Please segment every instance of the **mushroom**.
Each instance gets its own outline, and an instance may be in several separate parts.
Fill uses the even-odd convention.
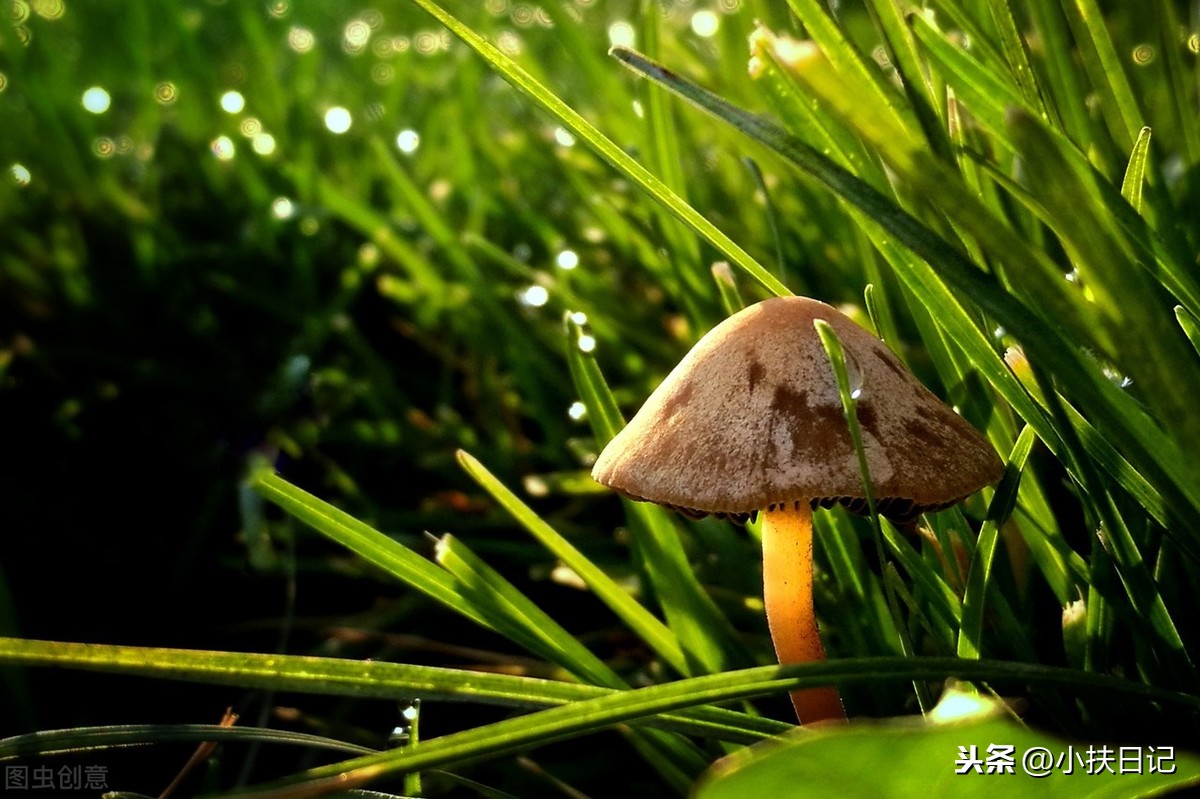
[[[812,507],[842,504],[854,513],[868,512],[861,471],[847,427],[833,370],[813,324],[816,319],[826,320],[841,341],[856,397],[856,410],[877,510],[898,521],[947,507],[1000,478],[1004,466],[985,438],[917,381],[881,341],[831,306],[802,296],[764,300],[732,315],[704,336],[650,396],[628,425],[606,446],[593,467],[592,478],[633,499],[658,503],[695,518],[710,514],[742,522],[762,512],[764,602],[771,636],[781,665],[824,660],[824,652],[813,611]],[[800,723],[846,717],[837,690],[828,686],[790,693]]]

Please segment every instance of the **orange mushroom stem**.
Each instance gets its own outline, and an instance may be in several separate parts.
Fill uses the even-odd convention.
[[[811,507],[809,501],[798,501],[764,512],[762,531],[764,600],[768,624],[778,661],[781,665],[824,661],[825,654],[816,619],[813,600],[813,539]],[[800,724],[835,719],[844,720],[846,716],[838,690],[833,685],[796,690],[789,694]]]

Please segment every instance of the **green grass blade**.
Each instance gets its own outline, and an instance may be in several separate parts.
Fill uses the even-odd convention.
[[[480,608],[465,594],[452,576],[394,540],[340,510],[291,484],[277,475],[263,471],[254,478],[252,485],[263,496],[317,531],[410,586],[485,627],[493,628],[485,610]]]
[[[939,158],[949,161],[952,157],[946,122],[945,82],[942,76],[928,69],[921,57],[906,19],[907,10],[894,0],[869,0],[868,6],[887,46],[887,54],[900,79],[913,113],[920,123],[923,136],[928,145],[928,149]]]
[[[1168,87],[1166,91],[1172,102],[1180,148],[1188,165],[1195,165],[1200,159],[1200,126],[1197,122],[1194,111],[1187,99],[1196,84],[1188,78],[1189,65],[1184,64],[1184,50],[1179,43],[1179,31],[1183,30],[1174,4],[1161,0],[1156,0],[1150,4],[1154,11],[1156,27],[1161,36],[1159,46],[1163,56]],[[1193,46],[1189,38],[1188,45],[1189,49]]]
[[[1043,42],[1039,54],[1042,61],[1043,85],[1049,89],[1050,104],[1056,111],[1068,136],[1082,152],[1091,152],[1096,132],[1088,108],[1086,93],[1073,55],[1075,49],[1065,20],[1057,3],[1025,3],[1034,30]]]
[[[1138,330],[1137,335],[1121,336],[1116,342],[1116,361],[1142,388],[1145,402],[1157,411],[1159,423],[1185,449],[1200,445],[1200,422],[1195,419],[1190,398],[1200,392],[1200,383],[1191,370],[1178,368],[1192,359],[1175,325],[1161,309],[1161,295],[1152,280],[1169,278],[1171,272],[1162,274],[1152,253],[1140,254],[1122,234],[1120,223],[1109,215],[1103,199],[1103,183],[1090,167],[1081,172],[1071,168],[1058,140],[1034,119],[1017,113],[1011,119],[1014,141],[1030,168],[1043,176],[1031,186],[1054,220],[1056,231],[1106,322],[1112,330]],[[1183,283],[1165,282],[1186,304],[1200,301],[1188,276]],[[1130,269],[1131,260],[1147,270],[1141,275]]]
[[[744,308],[745,304],[728,263],[723,261],[715,264],[711,267],[711,273],[718,289],[726,315],[730,316]]]
[[[1050,122],[1052,117],[1043,100],[1043,92],[1038,84],[1037,77],[1032,67],[1024,38],[1019,29],[1009,0],[988,0],[987,4],[999,35],[1001,46],[1008,62],[1011,74],[1026,104],[1030,107],[1036,109],[1043,120]]]
[[[42,731],[0,739],[0,761],[25,757],[100,751],[136,746],[167,743],[240,742],[300,746],[348,755],[367,754],[377,750],[351,743],[316,735],[284,730],[241,726],[224,726],[213,724],[133,724],[113,726],[83,727]]]
[[[504,615],[507,623],[502,627],[515,626],[538,645],[532,650],[563,666],[581,678],[602,686],[617,689],[626,688],[627,684],[609,667],[551,617],[459,541],[448,535],[439,539],[436,554],[438,563],[455,575],[466,590],[476,595],[477,601]],[[637,733],[644,747],[643,752],[668,780],[680,787],[688,785],[686,775],[696,773],[705,766],[699,751],[686,740],[651,731]]]
[[[815,0],[788,0],[788,5],[803,24],[809,37],[819,46],[846,84],[846,90],[885,111],[893,123],[917,135],[917,123],[909,107],[903,103],[892,87],[883,80],[882,73],[873,65],[869,65],[853,46],[843,30],[837,26],[824,7]]]
[[[550,616],[451,534],[438,538],[435,550],[435,561],[455,577],[461,588],[477,606],[488,608],[489,619],[500,628],[518,627],[523,631],[522,640],[534,641],[531,651],[548,660],[557,663],[583,681],[611,688],[622,688],[626,685],[616,673]],[[497,617],[503,617],[504,624],[496,623]]]
[[[527,506],[476,459],[461,449],[457,454],[458,462],[467,474],[543,545],[581,578],[585,584],[655,652],[680,674],[687,674],[686,662],[676,636],[623,588]]]
[[[412,0],[476,52],[512,86],[556,119],[625,177],[664,206],[685,225],[718,250],[771,294],[782,296],[792,293],[752,257],[657,178],[633,159],[618,146],[488,41],[430,0]]]
[[[855,391],[850,384],[843,347],[833,328],[824,319],[816,319],[813,324],[822,344],[834,375],[845,420],[856,455],[860,475],[871,516],[877,520],[878,516],[876,508],[872,483],[865,451],[863,447],[861,429],[858,422],[856,408],[857,404]],[[879,551],[882,556],[882,544],[880,542]]]
[[[1151,137],[1151,128],[1143,127],[1139,133],[1125,171],[1121,187],[1121,194],[1138,213],[1142,214],[1143,192],[1143,187]]]
[[[1072,26],[1082,59],[1092,85],[1099,94],[1099,106],[1112,136],[1118,147],[1128,152],[1132,149],[1139,131],[1146,122],[1124,68],[1124,64],[1114,45],[1104,17],[1096,0],[1062,0],[1068,19]]]
[[[927,600],[921,604],[933,621],[930,622],[931,629],[956,630],[961,622],[961,600],[939,572],[935,571],[920,555],[893,524],[884,519],[881,524],[884,539],[889,549],[906,573],[915,590],[919,590]]]
[[[872,524],[878,559],[885,575],[884,588],[892,624],[899,634],[901,650],[909,656],[914,652],[911,642],[907,636],[896,600],[896,586],[891,578],[895,575],[894,566],[887,560],[867,457],[863,445],[861,428],[858,421],[856,397],[850,383],[843,347],[833,328],[825,320],[817,319],[813,323],[834,374],[844,417],[855,453]],[[923,712],[930,706],[929,697],[921,685],[914,685]]]
[[[685,203],[688,199],[679,135],[672,109],[667,103],[666,93],[659,87],[649,86],[645,98],[645,110],[650,168],[661,178],[665,186]],[[700,251],[695,238],[691,233],[681,228],[665,206],[659,205],[658,209],[662,217],[662,232],[677,260],[682,260],[691,271],[681,276],[681,282],[686,298],[689,287],[694,288],[699,274]],[[659,52],[662,35],[662,9],[653,2],[642,3],[641,28],[642,41],[650,52]]]
[[[1022,474],[1034,440],[1033,429],[1026,426],[1019,436],[1007,463],[1005,474],[995,493],[973,555],[962,605],[962,618],[958,640],[958,656],[965,658],[979,658],[982,650],[982,632],[985,606],[991,570],[999,537],[999,528],[1006,521],[1015,505]]]
[[[587,411],[587,418],[595,436],[597,445],[602,448],[624,427],[626,422],[612,393],[590,349],[586,352],[581,343],[585,334],[583,329],[568,312],[564,317],[564,326],[567,343],[567,361],[575,388]]]
[[[418,697],[477,702],[524,709],[544,708],[614,694],[613,690],[584,684],[502,674],[364,660],[288,655],[270,655],[200,650],[100,645],[0,638],[0,663],[21,666],[45,666],[247,688],[372,699],[401,700]],[[661,726],[694,735],[709,736],[740,743],[751,743],[793,727],[787,724],[713,707],[705,707],[661,719]]]
[[[909,20],[915,37],[938,70],[954,88],[957,97],[989,131],[1002,130],[1005,116],[1008,110],[1015,107],[1025,108],[1035,114],[1037,106],[1029,104],[1011,75],[989,69],[961,48],[956,46],[923,15],[915,15]],[[1009,146],[1005,139],[999,137],[995,142],[1005,147]]]
[[[1174,309],[1177,321],[1195,350],[1200,355],[1200,321],[1189,310],[1178,304]]]
[[[688,661],[688,673],[720,671],[730,661],[745,663],[750,661],[732,626],[701,587],[688,562],[677,532],[678,521],[674,514],[652,504],[621,498],[632,523],[631,531],[637,537],[644,565],[669,626],[675,633]],[[579,346],[582,329],[568,317],[568,360],[577,391],[588,410],[588,417],[599,445],[604,446],[624,425],[624,420],[593,356]]]

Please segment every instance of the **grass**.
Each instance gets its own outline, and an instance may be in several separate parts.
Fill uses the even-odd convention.
[[[184,791],[278,795],[353,787],[436,796],[725,794],[786,777],[786,761],[742,749],[787,731],[786,689],[837,680],[852,718],[926,715],[921,723],[788,739],[818,748],[831,785],[863,751],[913,742],[906,786],[879,780],[880,792],[959,790],[932,747],[946,735],[933,709],[949,676],[1011,701],[1013,741],[1177,748],[1177,775],[1145,783],[1098,777],[1113,796],[1170,789],[1200,779],[1189,745],[1198,722],[1194,566],[1200,554],[1198,359],[1196,53],[1184,6],[1006,1],[817,3],[465,3],[416,0],[364,10],[336,4],[135,4],[114,8],[19,1],[0,33],[0,395],[9,520],[0,549],[0,692],[0,760],[109,763],[111,788],[156,794],[188,757],[185,741],[222,740],[206,772],[184,783]],[[833,302],[879,334],[924,382],[985,434],[1009,464],[1002,483],[909,529],[839,511],[817,512],[817,606],[830,657],[826,665],[774,668],[763,622],[755,524],[686,520],[656,506],[614,499],[587,478],[589,462],[694,341],[740,306],[790,292]],[[420,740],[389,749],[398,702],[421,697]],[[133,742],[157,742],[180,762],[148,770]],[[91,85],[105,88],[109,104],[93,113],[80,99]],[[225,704],[244,714],[239,726],[213,730]]]

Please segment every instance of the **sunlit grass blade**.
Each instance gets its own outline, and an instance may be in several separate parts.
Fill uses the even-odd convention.
[[[881,74],[873,65],[869,66],[851,44],[845,32],[830,17],[828,11],[815,0],[788,0],[788,5],[803,24],[808,35],[822,50],[845,81],[847,89],[886,112],[895,124],[916,135],[918,128],[910,107],[902,101],[892,86],[881,80]],[[647,53],[653,59],[654,53]]]
[[[919,52],[906,19],[910,10],[894,0],[869,0],[868,6],[887,46],[886,54],[900,77],[909,108],[920,124],[923,137],[928,144],[928,149],[939,158],[949,161],[952,157],[946,122],[945,85],[943,77],[935,71],[928,69]]]
[[[512,86],[554,117],[624,176],[664,206],[684,224],[713,246],[768,291],[776,295],[789,295],[790,291],[745,251],[613,142],[492,44],[430,0],[412,0],[476,52]]]
[[[744,303],[728,263],[723,261],[715,264],[711,267],[711,273],[718,289],[726,315],[732,315],[744,308]]]
[[[979,658],[982,650],[982,633],[985,605],[988,593],[990,575],[999,538],[999,528],[1009,517],[1015,505],[1022,474],[1034,440],[1033,429],[1027,426],[1020,434],[1006,465],[1005,475],[995,493],[973,555],[962,605],[962,618],[958,639],[958,656],[965,658]]]
[[[567,361],[575,388],[587,410],[587,418],[595,436],[598,447],[602,447],[624,427],[626,422],[612,393],[594,357],[588,352],[584,352],[581,343],[584,333],[582,326],[568,314],[564,318],[564,329],[567,345]],[[596,345],[593,337],[592,346]]]
[[[326,737],[293,731],[241,726],[225,726],[213,724],[132,724],[124,725],[47,730],[0,739],[0,761],[26,757],[101,751],[119,748],[168,743],[233,742],[289,745],[334,752],[346,755],[367,754],[378,750]]]
[[[1016,113],[1009,119],[1015,143],[1026,162],[1044,178],[1030,185],[1034,193],[1050,211],[1056,231],[1092,297],[1112,329],[1138,329],[1138,335],[1121,337],[1116,348],[1119,366],[1143,388],[1144,401],[1158,412],[1158,424],[1174,433],[1175,442],[1186,448],[1200,444],[1200,423],[1194,422],[1190,398],[1200,391],[1200,384],[1189,369],[1178,368],[1192,359],[1175,325],[1162,310],[1161,295],[1152,281],[1155,277],[1188,301],[1200,302],[1190,276],[1176,283],[1169,276],[1179,270],[1159,270],[1153,253],[1138,254],[1104,206],[1102,181],[1087,167],[1082,172],[1069,166],[1058,141],[1036,120]],[[1130,268],[1132,260],[1147,271],[1139,275]]]
[[[956,288],[1014,332],[1033,329],[1054,336],[993,278],[982,272],[956,248],[890,199],[812,147],[765,119],[745,111],[633,51],[617,48],[613,54],[632,68],[657,81],[771,149],[818,180],[917,255],[934,265],[938,278]],[[921,187],[937,179],[939,192],[954,191],[954,202],[962,199],[966,206],[979,207],[976,200],[958,196],[966,193],[955,191],[956,178],[947,179],[930,163],[917,168],[910,159],[919,148],[918,142],[881,118],[867,118],[857,110],[855,119],[872,129],[863,132],[873,144],[885,146],[899,159],[906,175],[914,178]],[[994,243],[991,228],[1003,228],[986,209],[970,220],[969,229],[999,251],[1009,245],[1034,263],[1045,263],[1045,256],[1033,253],[1011,233]],[[1044,302],[1061,312],[1060,321],[1074,317],[1075,300],[1069,297],[1065,286],[1045,284]],[[822,87],[835,94],[836,79],[829,70],[823,70],[811,59],[804,60],[822,74]],[[1055,270],[1049,265],[1040,271],[1044,274]],[[1039,287],[1047,281],[1038,278]]]
[[[523,630],[522,640],[532,642],[530,649],[536,654],[560,665],[584,681],[610,688],[626,687],[618,675],[556,621],[451,534],[438,537],[434,555],[436,562],[455,577],[463,592],[469,594],[475,603],[488,608],[490,619],[504,618],[503,628],[514,626]]]
[[[643,562],[670,628],[675,633],[688,661],[688,674],[718,671],[732,659],[736,664],[750,662],[732,627],[709,596],[705,594],[691,568],[676,531],[677,520],[664,508],[623,498],[634,532],[638,537]],[[592,355],[580,347],[581,327],[567,318],[568,360],[577,391],[588,410],[588,417],[600,446],[605,445],[625,424],[611,392]]]
[[[1067,24],[1058,3],[1026,3],[1025,7],[1036,32],[1043,44],[1037,55],[1047,93],[1047,101],[1057,113],[1068,136],[1082,152],[1094,152],[1092,145],[1095,134],[1095,124],[1088,111],[1085,91],[1074,55],[1074,50]],[[1096,158],[1102,162],[1106,154],[1096,152]]]
[[[611,689],[577,683],[495,673],[393,663],[376,660],[357,660],[291,655],[271,655],[184,649],[102,645],[0,638],[0,664],[56,667],[236,687],[397,701],[417,697],[476,702],[525,709],[556,706],[612,694]],[[791,728],[788,724],[713,707],[704,707],[660,718],[662,728],[748,744]]]
[[[614,689],[626,688],[627,684],[613,670],[507,580],[452,536],[447,535],[439,539],[436,554],[437,562],[456,576],[465,589],[477,595],[478,601],[494,609],[493,614],[504,614],[506,624],[497,626],[519,628],[535,644],[531,649],[587,681]],[[677,787],[685,787],[696,773],[703,768],[705,762],[698,750],[684,739],[648,731],[638,734],[644,754]]]
[[[1193,65],[1184,61],[1184,48],[1179,45],[1179,32],[1183,30],[1176,8],[1171,3],[1160,2],[1150,4],[1156,22],[1155,26],[1161,37],[1159,44],[1162,54],[1167,86],[1166,92],[1170,98],[1178,128],[1179,146],[1188,165],[1195,165],[1200,159],[1200,127],[1191,108],[1186,99],[1194,86],[1194,77],[1188,74]],[[1187,39],[1188,50],[1192,47],[1192,39]]]
[[[1029,57],[1027,46],[1016,20],[1009,0],[988,0],[987,4],[999,35],[1001,45],[1009,65],[1010,72],[1026,104],[1038,111],[1042,119],[1051,122],[1055,121],[1043,100],[1043,93],[1039,85]]]
[[[396,541],[325,502],[289,483],[277,475],[264,471],[253,478],[253,487],[269,500],[309,526],[410,586],[486,627],[491,627],[486,610],[478,607],[463,591],[451,575]]]
[[[1011,74],[989,69],[961,48],[955,46],[924,15],[912,15],[910,24],[917,40],[922,46],[923,50],[954,89],[956,95],[975,117],[991,131],[1002,130],[1005,115],[1010,108],[1025,107],[1033,114],[1038,106],[1030,104]],[[991,141],[1008,148],[1010,143],[1003,137],[995,137]]]
[[[1095,0],[1062,0],[1062,4],[1073,30],[1082,60],[1093,87],[1098,94],[1098,104],[1111,134],[1118,147],[1128,152],[1132,149],[1138,132],[1146,122],[1124,68],[1123,60],[1119,56],[1099,7]]]
[[[895,574],[893,565],[887,560],[879,516],[875,501],[874,489],[857,414],[857,403],[849,378],[844,350],[836,333],[826,320],[816,319],[813,323],[833,372],[845,421],[858,464],[858,469],[872,524],[877,555],[885,578],[884,585],[892,624],[899,634],[901,649],[906,655],[912,655],[914,650],[905,629],[896,600],[896,587],[892,579]],[[930,700],[922,686],[915,686],[920,704],[923,710],[930,705]],[[914,616],[921,614],[913,605]]]
[[[639,603],[621,586],[535,513],[470,454],[460,450],[457,455],[460,466],[517,521],[551,552],[578,575],[583,582],[656,653],[680,674],[688,674],[688,668],[677,639],[671,630]]]
[[[848,683],[886,679],[941,679],[951,676],[1000,684],[1010,681],[1068,688],[1079,693],[1095,691],[1161,701],[1188,708],[1200,709],[1200,698],[1188,694],[1161,690],[1111,677],[1055,667],[981,660],[970,661],[948,658],[876,658],[782,667],[763,667],[706,676],[629,691],[616,695],[582,702],[484,726],[427,741],[411,752],[387,752],[314,769],[292,778],[230,794],[243,797],[290,797],[313,791],[359,787],[388,776],[502,755],[582,735],[614,724],[703,703],[732,701],[822,684],[834,678]]]
[[[687,203],[688,195],[674,110],[667,102],[666,93],[659,86],[645,87],[645,113],[648,142],[649,168],[662,180],[663,184],[683,202]],[[673,255],[671,261],[679,277],[680,292],[684,303],[690,307],[694,305],[694,294],[703,275],[700,265],[700,250],[696,236],[673,218],[665,205],[659,204],[655,206],[661,220],[660,229]],[[662,35],[662,16],[660,8],[652,3],[643,3],[641,17],[641,33],[646,47],[652,52],[658,52]],[[693,320],[699,321],[698,314],[692,312]]]
[[[1125,171],[1121,187],[1121,194],[1138,213],[1142,212],[1143,187],[1151,137],[1151,128],[1143,127],[1139,133]]]
[[[1189,311],[1181,305],[1177,305],[1174,309],[1177,321],[1195,350],[1200,355],[1200,321]]]

